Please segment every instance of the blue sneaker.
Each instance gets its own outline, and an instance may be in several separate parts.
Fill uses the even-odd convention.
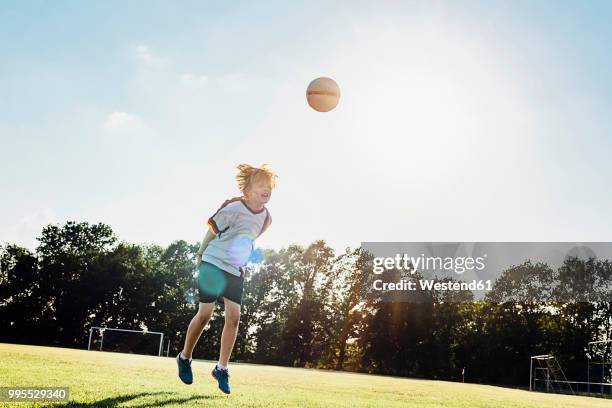
[[[189,360],[182,359],[180,353],[177,355],[178,373],[179,377],[183,383],[188,384],[192,384],[193,380],[193,375],[191,367],[191,361]]]
[[[230,394],[229,375],[228,370],[219,369],[216,365],[211,373],[214,379],[218,380],[218,386],[220,390],[226,394]]]

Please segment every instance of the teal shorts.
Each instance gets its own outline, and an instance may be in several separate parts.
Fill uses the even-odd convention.
[[[199,302],[203,303],[211,303],[217,301],[222,303],[224,297],[241,305],[244,282],[244,277],[233,275],[208,262],[203,261],[200,265],[198,277]]]

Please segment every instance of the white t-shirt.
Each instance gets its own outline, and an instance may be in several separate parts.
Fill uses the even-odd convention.
[[[269,211],[265,207],[258,211],[254,211],[248,207],[243,197],[236,197],[225,201],[217,211],[208,219],[207,223],[217,236],[210,241],[203,253],[202,260],[210,263],[236,276],[242,276],[241,270],[248,262],[254,247],[254,240],[265,231],[271,223],[271,217]]]

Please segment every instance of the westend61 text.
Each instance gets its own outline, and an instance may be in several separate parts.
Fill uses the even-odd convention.
[[[474,291],[492,290],[492,285],[491,280],[476,280],[469,282],[440,282],[433,280],[428,280],[422,279],[417,282],[414,281],[404,280],[397,282],[384,282],[381,280],[375,280],[373,283],[374,290],[383,291],[413,291],[418,290],[455,291],[463,291],[467,290]]]

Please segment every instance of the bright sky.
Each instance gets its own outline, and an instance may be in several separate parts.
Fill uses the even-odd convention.
[[[229,2],[75,1],[2,1],[0,5],[0,243],[13,242],[33,248],[43,225],[71,220],[108,223],[123,241],[166,244],[179,238],[195,242],[204,234],[205,221],[225,199],[239,195],[234,178],[237,163],[269,164],[280,176],[269,207],[275,222],[257,244],[274,249],[324,238],[337,250],[366,241],[612,241],[612,75],[612,3],[605,1],[434,1],[412,2],[302,1]],[[320,75],[334,78],[343,92],[338,108],[329,113],[318,113],[306,106],[306,84]]]

